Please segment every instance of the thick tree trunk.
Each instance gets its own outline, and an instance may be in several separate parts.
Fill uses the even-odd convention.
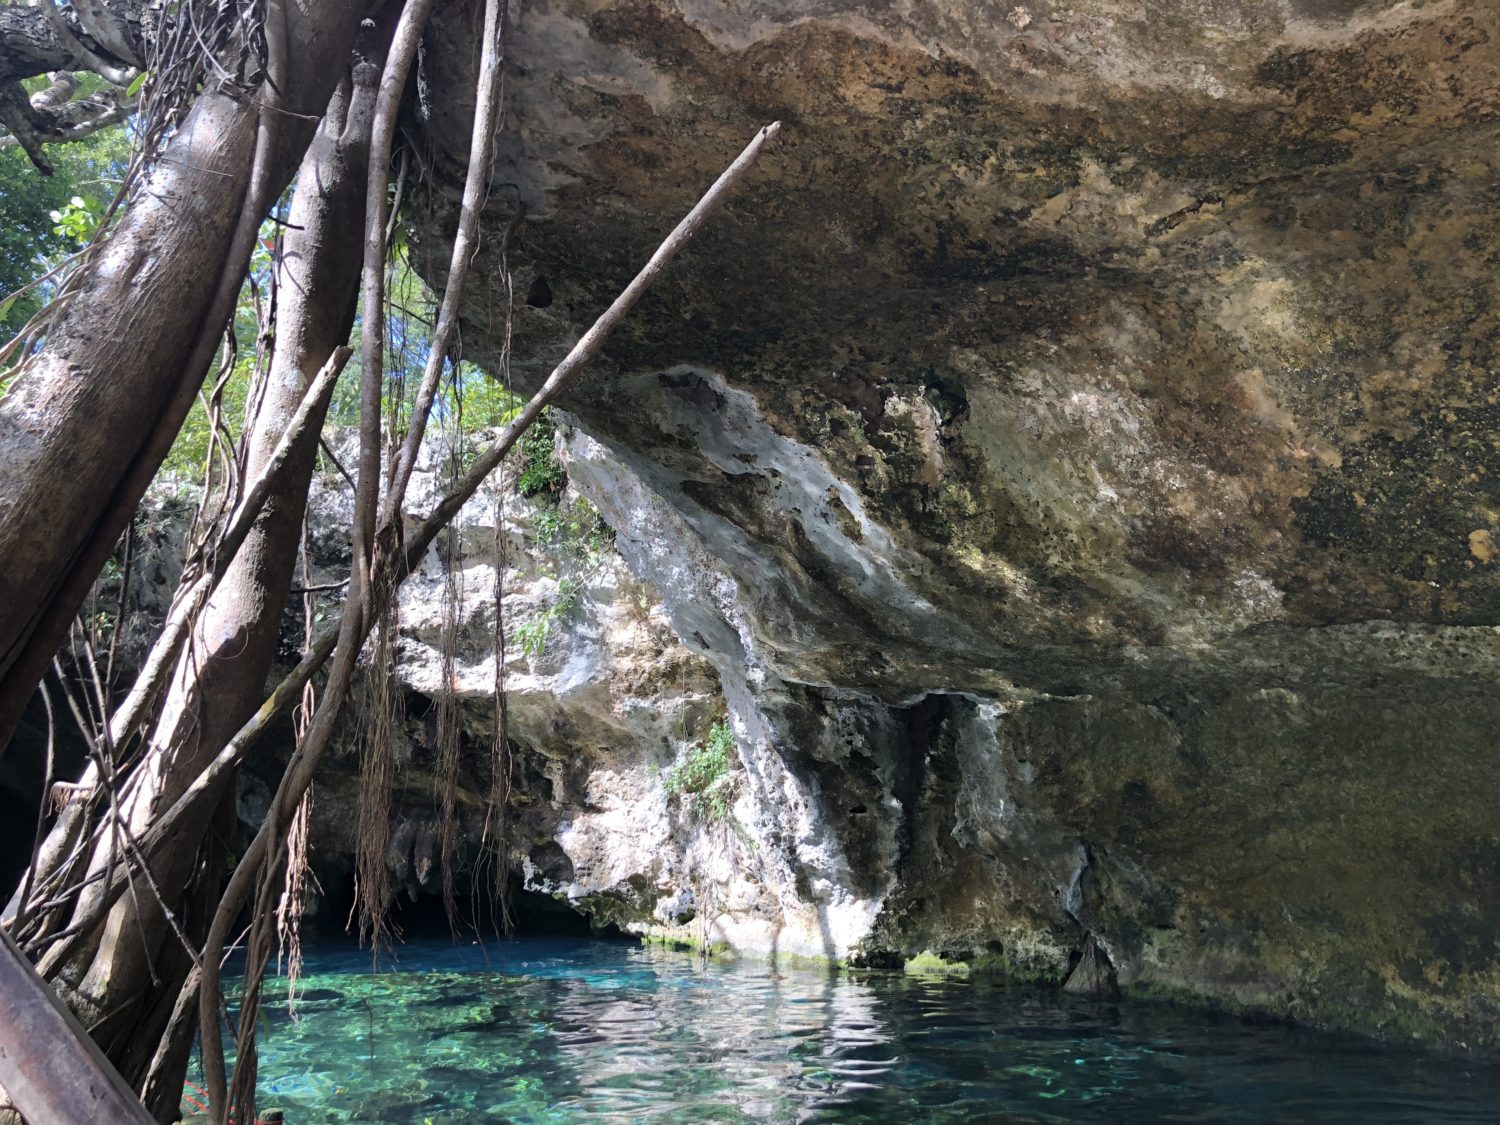
[[[201,96],[53,325],[41,353],[31,359],[0,405],[0,753],[32,690],[178,430],[228,316],[222,297],[224,282],[237,286],[248,263],[250,244],[235,234],[250,191],[262,102],[281,104],[269,111],[275,140],[265,151],[259,195],[274,199],[288,183],[343,68],[367,3],[362,0],[288,0],[267,10],[284,14],[284,35],[267,34],[286,49],[277,92],[264,86],[252,96],[212,88]]]
[[[265,508],[201,615],[191,643],[184,647],[140,767],[132,778],[123,811],[133,833],[142,834],[154,816],[175,801],[251,715],[261,701],[291,583],[325,402],[280,475]],[[361,243],[371,119],[383,52],[378,30],[371,29],[301,167],[278,274],[279,300],[278,329],[266,388],[250,429],[246,478],[255,478],[270,458],[315,375],[351,330],[361,263]],[[64,970],[73,1004],[130,1081],[140,1082],[190,966],[155,901],[125,897],[113,908],[91,957]],[[169,902],[177,903],[192,874],[199,843],[225,793],[223,784],[208,791],[177,830],[181,845],[167,848],[152,873]],[[92,860],[92,871],[102,871],[109,861],[107,844]],[[140,1002],[149,994],[166,999],[153,1010]],[[165,980],[163,989],[151,984],[151,967]],[[217,902],[215,879],[208,905]]]

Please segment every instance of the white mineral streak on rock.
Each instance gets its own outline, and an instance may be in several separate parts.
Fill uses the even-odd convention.
[[[685,869],[701,871],[711,890],[694,889],[706,937],[743,951],[843,958],[867,935],[882,904],[882,895],[857,893],[837,834],[808,781],[789,768],[784,755],[797,750],[770,715],[787,691],[768,661],[740,603],[741,591],[684,520],[590,437],[575,433],[568,450],[569,474],[617,530],[617,548],[632,568],[656,588],[679,636],[698,642],[719,675],[748,782],[733,810],[746,840],[727,829],[698,833],[683,860]],[[781,474],[788,488],[782,504],[812,506],[833,480],[810,453],[776,438],[757,418],[747,397],[735,392],[724,424],[704,437],[706,447],[727,458],[754,432],[760,456],[754,470]],[[846,538],[825,529],[819,535],[829,551],[842,553],[862,579],[883,590],[891,580],[889,567]],[[882,542],[869,521],[867,542]]]

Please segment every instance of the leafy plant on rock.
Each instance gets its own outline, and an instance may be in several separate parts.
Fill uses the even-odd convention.
[[[537,513],[535,539],[538,545],[584,562],[597,562],[600,555],[614,544],[614,531],[585,497],[578,497],[569,505],[549,508]]]
[[[517,488],[522,495],[530,497],[545,496],[555,500],[560,496],[567,483],[566,472],[556,455],[555,447],[556,425],[550,409],[544,409],[536,421],[520,440],[522,469],[517,479]]]
[[[739,780],[735,767],[739,765],[734,734],[727,719],[714,723],[705,742],[693,748],[684,760],[667,771],[663,780],[668,797],[685,804],[692,819],[703,824],[732,823],[731,809],[738,794]]]
[[[528,660],[535,660],[542,654],[554,625],[574,609],[581,601],[581,586],[573,579],[565,577],[558,581],[556,597],[545,609],[516,629],[516,637],[522,652]]]

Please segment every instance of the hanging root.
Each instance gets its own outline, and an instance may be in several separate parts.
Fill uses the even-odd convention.
[[[301,923],[311,874],[308,863],[308,847],[313,801],[311,788],[299,804],[288,833],[286,848],[286,866],[283,889],[276,911],[277,934],[279,947],[278,970],[284,971],[288,981],[287,994],[288,1013],[295,1019],[297,992],[303,969],[303,953],[301,937]]]
[[[495,655],[493,688],[495,707],[491,735],[491,783],[487,801],[482,850],[492,865],[491,899],[493,927],[500,933],[509,934],[515,929],[509,891],[511,828],[510,808],[513,785],[514,764],[508,732],[508,707],[505,686],[507,672],[503,604],[506,553],[503,527],[504,509],[504,488],[496,489],[494,525],[493,643]]]
[[[296,997],[303,966],[301,931],[306,896],[311,875],[308,849],[314,791],[310,787],[299,804],[288,833],[286,848],[286,868],[283,891],[277,907],[278,969],[284,969],[288,981],[287,1002],[289,1016],[296,1020]],[[294,714],[295,745],[299,750],[304,744],[309,724],[316,707],[316,691],[310,682],[303,687],[301,700]],[[303,599],[304,651],[311,651],[314,641],[316,595],[304,592]],[[307,549],[307,528],[305,512],[300,554],[303,588],[311,587],[311,571]]]
[[[392,936],[387,910],[392,898],[392,883],[388,861],[392,792],[394,780],[394,740],[404,729],[404,710],[399,683],[396,678],[393,644],[398,624],[393,595],[376,622],[375,639],[364,685],[365,704],[360,742],[360,770],[356,840],[356,909],[359,941],[370,946],[374,959],[390,945]]]
[[[492,544],[494,571],[492,592],[494,672],[492,692],[494,700],[490,761],[491,779],[480,855],[489,857],[492,865],[491,901],[493,929],[506,935],[515,929],[510,897],[511,800],[515,767],[508,733],[507,666],[504,603],[505,576],[508,562],[504,525],[507,486],[503,479],[493,491]],[[504,292],[504,312],[502,345],[497,376],[510,392],[514,318],[514,286],[508,256],[525,215],[525,205],[518,206],[501,242],[499,278]]]
[[[442,602],[441,663],[442,684],[437,699],[436,729],[439,779],[441,788],[439,814],[443,903],[451,932],[456,937],[459,931],[455,873],[460,826],[456,809],[456,801],[461,743],[461,716],[456,692],[458,636],[463,613],[462,548],[460,536],[451,524],[444,531],[446,554],[445,579]],[[460,475],[462,420],[461,395],[456,393],[454,398],[459,404],[459,412],[449,442],[448,470],[450,483]],[[458,365],[454,363],[454,378],[457,385]]]

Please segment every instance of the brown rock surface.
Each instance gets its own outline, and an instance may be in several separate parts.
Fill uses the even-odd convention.
[[[1062,978],[1092,931],[1108,951],[1124,989],[1181,992],[1320,1021],[1494,1047],[1500,1042],[1498,746],[1500,455],[1500,7],[1478,0],[1004,1],[560,0],[519,5],[484,279],[514,199],[528,203],[517,289],[545,276],[552,302],[518,310],[518,380],[534,383],[758,125],[781,118],[785,133],[743,193],[655,289],[565,406],[594,443],[575,442],[575,478],[616,528],[624,556],[662,595],[681,640],[713,662],[740,735],[768,886],[837,922],[822,937],[832,956],[919,953]],[[463,168],[473,63],[465,5],[454,0],[428,43],[422,100],[409,121],[428,172],[414,231],[419,259],[444,260]],[[501,320],[494,285],[471,285],[463,337],[469,358],[494,359]]]

